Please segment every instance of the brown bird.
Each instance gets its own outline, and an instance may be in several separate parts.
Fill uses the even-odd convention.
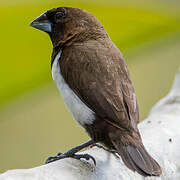
[[[63,154],[61,152],[56,156],[48,158],[47,163],[60,159],[68,157],[72,157],[78,159],[82,158],[91,159],[95,161],[93,157],[87,154],[74,154],[83,148],[96,143],[102,143],[108,150],[117,152],[121,157],[126,166],[133,171],[135,171],[144,176],[160,176],[162,172],[158,163],[149,155],[144,146],[137,126],[139,119],[139,114],[138,105],[136,97],[126,64],[118,48],[113,43],[105,30],[99,21],[92,15],[86,11],[77,8],[65,7],[59,7],[50,10],[41,15],[30,24],[32,26],[48,33],[51,39],[53,45],[53,49],[51,63],[53,78],[61,94],[68,109],[72,114],[74,118],[85,130],[92,139],[86,143],[76,147]]]

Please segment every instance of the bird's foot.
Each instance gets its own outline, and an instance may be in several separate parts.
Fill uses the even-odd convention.
[[[61,153],[59,153],[55,156],[51,156],[47,159],[45,163],[48,164],[46,163],[50,163],[61,159],[68,158],[73,158],[78,160],[83,159],[88,160],[92,159],[94,163],[94,165],[96,165],[96,161],[94,157],[88,154],[73,154],[63,153],[65,154]]]
[[[80,160],[81,159],[85,159],[87,160],[92,159],[95,165],[96,165],[96,161],[95,158],[88,154],[75,154],[78,152],[84,148],[85,148],[95,143],[91,140],[85,143],[75,147],[64,153],[58,153],[56,156],[52,156],[47,159],[45,163],[47,164],[48,163],[54,162],[54,161],[66,158],[72,158]]]
[[[95,143],[90,146],[91,148],[95,146],[104,150],[111,153],[118,158],[120,157],[117,155],[117,150],[110,149],[105,147],[102,145]]]

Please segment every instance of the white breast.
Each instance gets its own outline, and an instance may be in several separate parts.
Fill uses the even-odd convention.
[[[71,89],[65,81],[61,73],[61,72],[58,61],[60,60],[61,54],[63,52],[59,52],[55,58],[52,68],[52,75],[53,79],[55,82],[68,109],[78,123],[83,126],[85,124],[92,124],[92,123],[94,120],[95,119],[94,112],[85,105],[80,99]]]

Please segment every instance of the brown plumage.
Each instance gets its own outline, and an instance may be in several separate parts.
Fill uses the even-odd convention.
[[[110,149],[115,149],[121,157],[126,166],[144,176],[161,176],[161,169],[157,162],[150,156],[144,147],[141,138],[137,125],[139,118],[138,104],[134,90],[128,71],[127,66],[120,52],[110,39],[105,30],[98,20],[88,12],[75,8],[65,7],[61,7],[50,10],[45,13],[46,17],[46,22],[50,22],[52,30],[46,30],[50,36],[53,44],[53,50],[51,64],[53,65],[55,58],[60,51],[63,51],[59,63],[60,71],[65,81],[74,93],[79,97],[81,101],[93,111],[95,115],[95,119],[92,124],[88,123],[81,124],[85,129],[91,138],[96,142],[101,142]]]

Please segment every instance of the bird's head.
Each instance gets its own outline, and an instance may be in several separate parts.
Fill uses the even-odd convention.
[[[90,39],[96,39],[107,35],[103,27],[99,21],[92,15],[86,11],[77,8],[67,7],[59,7],[47,11],[34,20],[31,24],[32,27],[36,28],[45,32],[49,34],[54,48],[57,47],[71,44],[73,42],[81,42],[86,41]]]

